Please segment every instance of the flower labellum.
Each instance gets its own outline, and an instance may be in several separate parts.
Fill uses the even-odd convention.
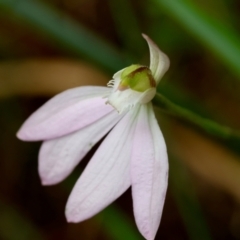
[[[96,143],[108,133],[104,140],[77,181],[69,197],[66,207],[66,217],[69,222],[79,222],[87,219],[98,213],[121,195],[131,186],[132,188],[133,206],[134,214],[137,226],[142,235],[148,240],[154,240],[160,222],[168,181],[168,162],[166,146],[162,134],[155,117],[151,101],[155,95],[157,85],[162,77],[169,67],[169,59],[148,36],[143,35],[149,45],[150,53],[150,67],[135,64],[118,71],[106,87],[87,86],[70,89],[59,94],[52,98],[28,118],[17,133],[19,139],[27,141],[43,141],[39,155],[39,174],[43,185],[52,185],[58,183],[66,178],[92,147]]]
[[[109,82],[108,86],[112,86],[114,90],[110,95],[108,99],[107,103],[111,104],[120,114],[126,109],[130,110],[129,109],[133,107],[137,104],[143,104],[148,102],[152,100],[156,93],[156,83],[152,75],[151,70],[147,67],[139,65],[132,65],[120,71],[112,77],[115,78]]]

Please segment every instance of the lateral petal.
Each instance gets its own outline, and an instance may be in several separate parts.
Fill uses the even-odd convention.
[[[54,139],[46,141],[42,144],[39,155],[39,174],[43,185],[50,185],[55,184],[61,181],[67,177],[92,147],[122,118],[122,115],[119,115],[116,111],[112,111],[105,116],[95,122],[80,130],[64,136]]]
[[[82,128],[96,121],[105,115],[114,110],[111,106],[105,104],[106,100],[103,97],[109,94],[110,90],[105,87],[78,87],[63,92],[57,95],[48,101],[28,118],[17,133],[19,139],[27,141],[31,141],[46,140],[62,136]]]
[[[111,203],[130,187],[130,166],[131,148],[132,136],[134,128],[135,117],[139,109],[137,106],[133,111],[129,111],[109,134],[98,149],[75,185],[68,200],[66,207],[66,217],[69,222],[78,222],[89,218],[96,214]]]
[[[170,62],[168,56],[159,49],[158,47],[147,35],[143,34],[142,33],[143,38],[147,41],[149,47],[150,53],[150,69],[152,72],[153,76],[156,81],[156,83],[157,85],[160,81],[162,77],[168,69],[170,65]]]
[[[139,230],[144,237],[148,240],[153,240],[157,232],[161,217],[166,193],[168,176],[168,160],[165,142],[157,122],[152,107],[152,103],[147,104],[142,106],[139,114],[133,139],[133,146],[131,164],[131,171],[132,189],[134,212],[135,219]]]

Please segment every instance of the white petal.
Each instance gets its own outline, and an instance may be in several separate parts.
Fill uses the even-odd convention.
[[[105,87],[78,87],[63,92],[57,95],[51,99],[29,117],[25,122],[17,134],[18,138],[23,140],[30,141],[45,140],[58,137],[70,133],[88,125],[94,122],[114,109],[110,106],[105,104],[106,100],[102,97],[108,95],[109,89]]]
[[[168,161],[165,143],[154,114],[151,103],[142,106],[138,118],[133,140],[133,149],[131,163],[132,192],[133,198],[135,220],[140,231],[147,240],[153,240],[157,232],[161,217],[167,187],[168,173]]]
[[[156,93],[156,89],[155,88],[151,88],[144,92],[138,92],[131,89],[127,89],[123,91],[116,90],[114,93],[111,93],[107,101],[107,103],[108,103],[114,107],[120,114],[134,107],[138,104],[142,104],[148,102],[152,100]]]
[[[65,179],[93,146],[119,121],[122,116],[115,111],[113,111],[107,115],[87,127],[75,132],[56,139],[45,141],[42,145],[39,155],[39,174],[44,185],[50,185],[55,184]]]
[[[138,107],[133,110],[127,113],[110,133],[101,145],[89,163],[81,176],[75,185],[68,200],[66,208],[66,217],[69,222],[77,222],[82,221],[91,217],[100,211],[111,203],[130,187],[130,164],[131,148],[132,136],[134,128],[135,117],[138,111]]]
[[[153,76],[156,81],[157,85],[158,84],[162,77],[168,69],[170,64],[170,62],[168,56],[159,49],[158,47],[147,35],[143,34],[142,34],[144,38],[147,42],[149,47],[150,53],[150,69],[152,72]]]

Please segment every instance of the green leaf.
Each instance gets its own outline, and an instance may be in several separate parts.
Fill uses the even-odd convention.
[[[1,229],[0,233],[0,237],[1,239],[12,240],[26,240],[28,239],[41,240],[45,239],[39,231],[29,219],[28,219],[13,206],[9,205],[9,203],[7,203],[0,201],[0,229]]]
[[[181,163],[172,156],[170,159],[170,176],[169,180],[170,184],[170,191],[172,192],[176,202],[177,206],[185,224],[188,233],[191,240],[210,240],[211,238],[208,227],[199,202],[197,196],[196,192],[187,171]]]
[[[239,78],[240,74],[240,45],[239,43],[240,35],[235,32],[235,31],[224,24],[224,22],[220,22],[210,16],[199,7],[195,2],[187,0],[154,0],[159,6],[160,10],[165,12],[168,16],[176,20],[178,24],[181,24],[183,28],[184,28],[207,48],[211,52],[215,54],[217,58],[218,58],[229,67],[229,69],[235,73]]]
[[[40,34],[51,42],[54,46],[58,46],[62,49],[64,49],[79,57],[84,57],[95,62],[101,66],[110,70],[117,70],[123,68],[125,62],[118,51],[117,51],[107,43],[73,20],[63,13],[57,11],[42,2],[29,0],[0,0],[0,7],[1,11],[6,13],[12,17],[16,21],[20,20],[27,24],[34,31],[38,34]]]
[[[141,32],[140,27],[138,23],[135,11],[131,3],[131,1],[127,0],[108,0],[109,5],[111,9],[112,17],[114,21],[115,25],[116,30],[117,28],[117,33],[126,50],[130,52],[135,54],[135,56],[141,56],[142,53],[144,49],[144,44],[145,44],[141,36]]]

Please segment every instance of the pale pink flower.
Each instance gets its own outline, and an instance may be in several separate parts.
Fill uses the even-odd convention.
[[[148,36],[144,35],[150,49],[150,68],[138,65],[133,65],[116,73],[108,85],[112,88],[91,86],[74,88],[61,93],[51,99],[27,119],[17,134],[18,138],[27,141],[44,141],[41,147],[39,155],[39,174],[43,185],[50,185],[58,183],[68,176],[91,148],[104,136],[108,134],[92,158],[76,183],[71,193],[66,206],[66,217],[69,222],[78,222],[88,219],[106,207],[121,195],[131,186],[132,188],[133,206],[136,223],[141,234],[148,240],[154,240],[161,218],[168,180],[168,163],[166,147],[162,134],[155,117],[151,101],[156,92],[156,86],[169,66],[168,56],[161,52]]]

